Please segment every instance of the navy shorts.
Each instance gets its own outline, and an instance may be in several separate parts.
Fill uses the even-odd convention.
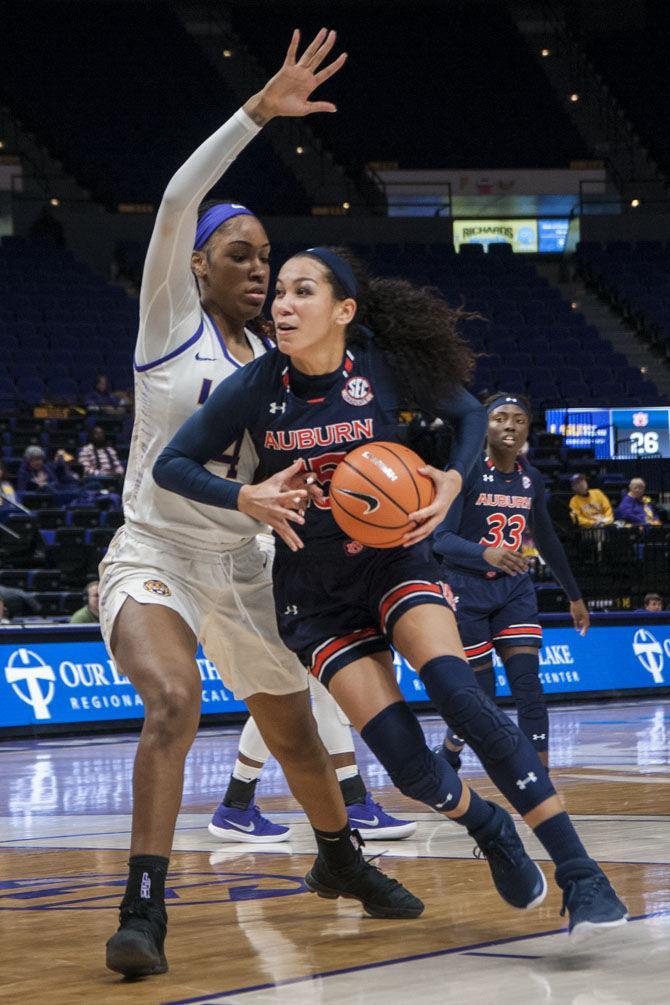
[[[534,585],[529,575],[499,577],[490,579],[442,564],[441,575],[449,584],[454,595],[458,628],[469,663],[475,669],[491,662],[494,647],[510,645],[542,647],[542,631],[539,621],[537,601]]]
[[[428,603],[451,607],[448,589],[439,582],[439,567],[428,542],[422,542],[410,548],[378,549],[366,548],[355,542],[339,539],[293,553],[282,547],[278,547],[273,567],[273,587],[279,632],[283,642],[326,687],[337,671],[364,656],[389,650],[394,626],[400,616],[413,607]]]

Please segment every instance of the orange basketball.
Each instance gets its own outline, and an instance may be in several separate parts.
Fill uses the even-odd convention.
[[[401,545],[403,536],[412,527],[407,518],[409,514],[430,504],[434,497],[434,485],[431,479],[417,472],[424,463],[416,453],[401,444],[390,442],[371,442],[352,450],[340,463],[333,474],[329,494],[333,515],[340,529],[352,539],[366,546],[378,548],[389,548]]]

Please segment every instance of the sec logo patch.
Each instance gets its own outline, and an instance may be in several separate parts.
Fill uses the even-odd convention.
[[[171,590],[165,583],[159,580],[150,579],[144,582],[143,586],[146,591],[159,596],[171,596]]]
[[[348,377],[342,390],[342,396],[347,403],[356,406],[364,406],[373,399],[373,395],[370,383],[365,377]]]

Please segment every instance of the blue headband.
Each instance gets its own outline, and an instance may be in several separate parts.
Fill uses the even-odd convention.
[[[509,404],[516,404],[527,416],[531,416],[529,410],[525,403],[517,397],[501,394],[492,401],[487,407],[487,413],[489,414],[494,410],[502,405]]]
[[[308,249],[302,253],[315,257],[323,262],[336,277],[349,297],[356,299],[358,291],[358,285],[353,272],[349,264],[337,254],[329,249],[324,247],[314,247]]]
[[[243,215],[255,215],[243,205],[222,203],[213,206],[204,213],[198,222],[193,250],[200,250],[215,230],[223,223],[234,216]]]

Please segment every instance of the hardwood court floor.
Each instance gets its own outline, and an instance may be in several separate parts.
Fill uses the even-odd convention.
[[[104,969],[104,943],[115,927],[116,907],[123,891],[130,819],[130,781],[136,737],[0,742],[0,1001],[10,1003],[240,1003],[349,1003],[394,1005],[415,998],[423,1003],[559,1003],[629,1005],[667,1003],[670,948],[670,702],[552,709],[552,775],[590,850],[603,863],[634,919],[626,928],[577,953],[563,933],[559,895],[543,850],[521,824],[527,847],[543,865],[551,890],[543,906],[527,914],[508,909],[493,891],[486,864],[472,858],[472,842],[460,828],[400,796],[361,745],[359,764],[386,809],[420,821],[416,834],[401,842],[370,842],[368,852],[384,852],[383,866],[426,901],[425,915],[412,922],[367,919],[355,902],[325,902],[306,892],[302,880],[314,854],[310,830],[288,795],[281,771],[270,761],[258,789],[262,807],[292,826],[291,842],[271,847],[219,843],[205,828],[236,753],[237,731],[211,729],[200,733],[188,762],[184,798],[169,875],[169,974],[136,982],[126,981]],[[473,756],[467,753],[464,772],[483,795],[494,793]],[[442,731],[436,719],[422,721],[430,743],[439,741]]]

